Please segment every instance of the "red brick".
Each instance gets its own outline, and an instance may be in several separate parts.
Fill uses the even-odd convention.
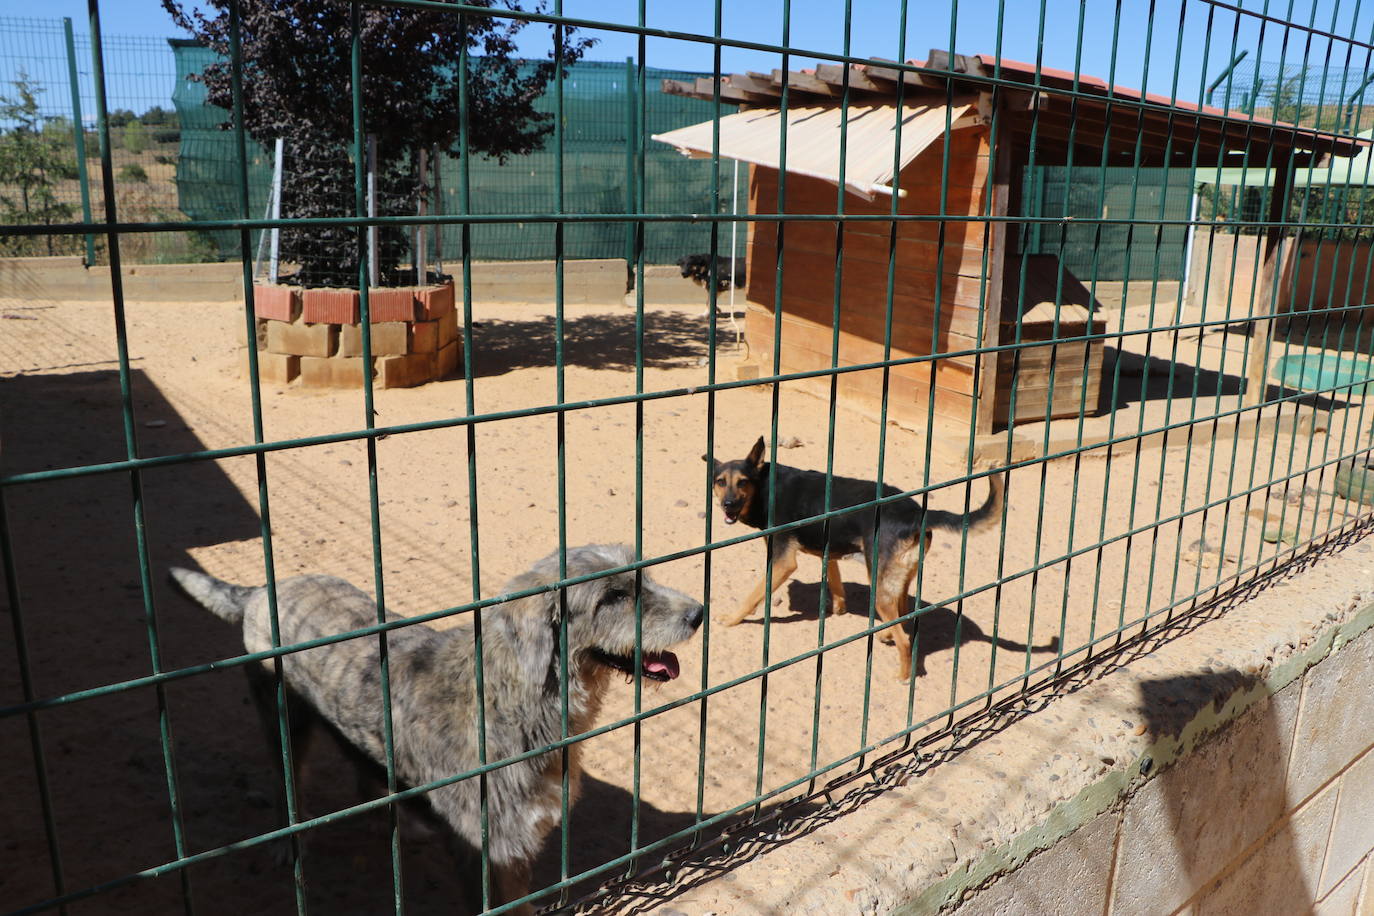
[[[419,304],[420,317],[426,320],[436,320],[455,311],[455,290],[451,281],[438,286],[424,287],[416,291]]]
[[[435,353],[439,348],[439,321],[421,321],[410,324],[410,332],[409,353]]]
[[[438,319],[438,335],[440,349],[458,339],[458,331],[457,316],[455,311],[451,311]]]
[[[378,375],[383,388],[413,387],[435,379],[435,353],[413,353],[405,356],[384,357],[379,360],[379,370]]]
[[[458,371],[460,351],[461,347],[459,343],[453,342],[441,348],[437,355],[436,378],[444,378]]]
[[[416,317],[415,288],[369,288],[369,320],[374,323],[404,321],[413,321]]]
[[[255,285],[253,296],[256,317],[260,319],[271,319],[288,322],[294,321],[300,314],[300,302],[299,289],[280,285]]]
[[[257,356],[259,384],[273,384],[284,386],[288,384],[300,374],[300,357],[273,353],[259,352]],[[250,365],[248,358],[248,349],[241,350],[241,370],[246,377],[249,373]]]
[[[290,323],[268,320],[267,325],[267,350],[272,353],[311,357],[327,357],[333,355],[337,346],[338,328],[330,324],[320,324]]]
[[[408,352],[408,325],[402,321],[371,324],[371,344],[373,356],[403,355]],[[359,357],[363,356],[361,329],[360,325],[341,325],[338,355],[345,357]]]
[[[360,319],[359,295],[357,291],[344,289],[306,289],[301,293],[302,305],[302,320],[308,323],[327,324],[358,324]]]

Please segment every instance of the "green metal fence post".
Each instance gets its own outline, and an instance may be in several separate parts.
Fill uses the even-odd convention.
[[[625,214],[632,214],[636,212],[635,178],[636,172],[636,72],[634,56],[627,56],[625,60],[626,66],[625,91]],[[632,221],[625,224],[625,258],[628,272],[633,270],[635,255],[635,242],[636,226]]]
[[[243,97],[243,61],[241,52],[241,10],[236,5],[230,9],[229,33],[232,124],[238,165],[238,211],[241,218],[249,218],[250,212],[247,134],[244,128]],[[259,522],[263,552],[263,568],[268,609],[270,643],[274,649],[282,645],[272,531],[272,521],[266,455],[260,454],[255,457]],[[288,826],[301,821],[289,720],[289,702],[282,658],[273,659],[274,700],[277,711],[277,738],[281,760],[282,798]],[[239,256],[244,297],[244,340],[254,340],[257,324],[250,231],[244,227],[239,234]],[[246,347],[253,439],[257,443],[264,441],[262,394],[259,371],[260,357],[256,347]],[[299,835],[292,835],[290,843],[294,903],[298,916],[306,915],[304,843]]]
[[[1248,54],[1248,50],[1242,50],[1238,55],[1234,57],[1230,63],[1214,81],[1209,85],[1205,91],[1205,98],[1208,105],[1212,104],[1216,89],[1231,75]]]
[[[75,149],[82,207],[83,222],[90,223],[92,219],[84,133],[72,21],[70,17],[64,17],[63,23],[69,80]],[[95,244],[93,235],[85,234],[86,253],[85,264],[89,267],[95,263]]]
[[[93,70],[94,96],[100,128],[102,189],[110,271],[112,311],[114,320],[123,439],[126,458],[133,461],[141,456],[136,429],[135,409],[118,231],[118,204],[108,128],[108,106],[98,0],[88,0]],[[158,615],[154,595],[142,473],[137,469],[129,471],[131,520],[133,529],[150,665],[154,676],[163,672],[163,664]],[[155,689],[159,742],[163,765],[174,849],[178,857],[185,857],[188,848],[184,820],[184,806],[178,777],[170,709],[164,687],[159,684]],[[178,875],[184,912],[190,916],[194,911],[190,874],[184,870]]]
[[[350,2],[350,91],[353,159],[354,209],[356,217],[375,216],[376,202],[377,147],[375,137],[367,132],[363,96],[363,21],[360,0]],[[358,255],[359,323],[363,366],[373,365],[371,309],[372,286],[380,285],[378,267],[379,226],[358,229]],[[387,614],[381,530],[377,438],[366,439],[369,514],[377,623],[385,623]],[[394,796],[401,788],[396,772],[390,653],[385,631],[377,633],[383,757],[388,796]],[[397,916],[404,912],[400,827],[400,814],[392,798],[388,810],[393,900]],[[376,426],[375,383],[372,372],[363,372],[364,423],[367,430]]]

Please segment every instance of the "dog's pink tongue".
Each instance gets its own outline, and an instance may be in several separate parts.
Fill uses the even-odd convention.
[[[646,672],[663,676],[669,679],[674,679],[680,675],[679,661],[675,654],[671,652],[646,654],[643,659],[643,667]]]

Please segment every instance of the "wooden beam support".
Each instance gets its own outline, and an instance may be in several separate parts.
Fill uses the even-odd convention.
[[[1149,140],[1166,141],[1172,139],[1176,149],[1190,150],[1199,142],[1216,149],[1226,146],[1239,146],[1244,138],[1234,129],[1224,132],[1217,126],[1180,114],[1171,122],[1166,118],[1148,117],[1141,119],[1135,111],[1115,109],[1108,119],[1094,113],[1090,118],[1083,110],[1086,106],[1080,104],[1078,113],[1072,112],[1068,104],[1043,97],[1040,112],[1023,112],[1017,116],[1017,122],[1038,123],[1043,127],[1052,126],[1066,132],[1074,126],[1080,135],[1112,136],[1119,143],[1134,147],[1137,137],[1147,138],[1147,145],[1163,145]]]
[[[992,347],[1000,344],[1000,330],[1008,246],[1007,239],[1009,224],[1000,218],[988,223],[986,299],[983,308],[982,347]],[[1010,132],[999,125],[996,149],[989,150],[994,162],[988,216],[1003,217],[1009,213],[1010,189],[1012,174],[1011,154],[1014,141]],[[997,375],[998,353],[983,353],[979,357],[979,379],[976,405],[977,413],[976,431],[978,435],[992,434],[997,397]],[[992,104],[999,107],[1003,100],[998,98]]]
[[[1266,221],[1272,224],[1266,230],[1263,244],[1259,283],[1251,316],[1249,344],[1247,350],[1247,368],[1243,404],[1249,406],[1262,404],[1266,400],[1269,355],[1271,351],[1274,322],[1281,285],[1296,245],[1284,245],[1283,226],[1276,225],[1286,220],[1291,167],[1291,154],[1286,150],[1275,150],[1274,177]]]

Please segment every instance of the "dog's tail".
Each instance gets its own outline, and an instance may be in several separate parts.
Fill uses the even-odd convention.
[[[996,524],[1000,518],[1004,504],[1006,477],[1006,473],[988,476],[989,493],[983,505],[966,514],[931,509],[926,515],[924,524],[926,528],[939,527],[956,532],[961,531],[966,521],[969,533],[974,533]]]
[[[232,624],[241,624],[249,598],[259,588],[230,584],[203,573],[173,566],[169,571],[171,579],[184,593],[222,619]]]

